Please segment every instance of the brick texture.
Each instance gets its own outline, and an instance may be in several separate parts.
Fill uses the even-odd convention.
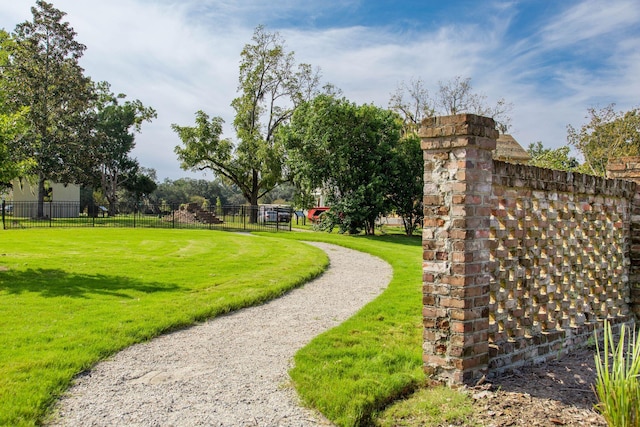
[[[483,375],[494,375],[521,365],[549,359],[583,344],[606,319],[616,325],[634,323],[634,314],[640,315],[640,198],[632,179],[640,179],[640,158],[609,166],[612,173],[623,179],[615,180],[494,161],[491,157],[498,136],[492,119],[467,114],[426,119],[420,131],[424,154],[425,178],[423,244],[423,279],[424,369],[434,380],[449,383],[472,383]]]

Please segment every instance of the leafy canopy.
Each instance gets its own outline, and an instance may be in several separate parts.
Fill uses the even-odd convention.
[[[566,146],[554,149],[544,147],[541,141],[529,144],[527,151],[531,158],[528,163],[530,165],[543,168],[568,171],[577,171],[580,165],[576,158],[569,155],[570,147]]]
[[[376,218],[387,210],[387,197],[393,163],[389,161],[392,151],[399,143],[401,126],[394,112],[369,105],[359,105],[328,95],[321,95],[299,107],[294,114],[290,125],[283,129],[282,135],[285,141],[292,178],[299,187],[308,190],[323,188],[332,208],[328,213],[329,228],[336,226],[343,232],[356,233],[362,230],[373,235]]]
[[[32,172],[38,176],[38,216],[42,218],[45,193],[44,182],[48,179],[66,183],[74,181],[81,184],[86,176],[87,160],[91,158],[89,139],[92,123],[88,115],[94,95],[92,83],[78,63],[86,47],[75,40],[76,34],[67,22],[62,22],[65,14],[49,3],[39,0],[32,9],[33,19],[17,25],[13,34],[13,43],[4,45],[9,63],[2,73],[7,107],[15,111],[26,106],[25,117],[29,130],[22,140],[23,157],[33,159],[34,165]]]
[[[611,104],[601,109],[589,108],[587,118],[589,122],[577,129],[570,125],[568,127],[568,138],[569,144],[575,147],[584,157],[582,172],[605,177],[608,160],[626,156],[640,156],[640,108],[634,108],[626,112],[615,112],[615,104]]]
[[[174,148],[183,169],[200,170],[209,169],[239,188],[248,203],[255,206],[261,197],[285,180],[283,173],[284,149],[277,136],[277,129],[288,122],[296,108],[304,101],[316,94],[319,80],[318,72],[307,64],[296,64],[293,52],[286,52],[284,42],[278,33],[269,33],[260,25],[255,31],[251,42],[242,49],[239,75],[238,96],[231,104],[236,113],[233,124],[239,141],[235,144],[222,137],[223,120],[219,117],[210,118],[203,110],[196,113],[196,125],[192,127],[173,124],[172,128],[179,136],[183,144]]]
[[[28,130],[28,124],[26,118],[29,109],[25,107],[8,106],[7,101],[6,83],[4,71],[9,65],[9,52],[12,47],[13,40],[7,32],[0,30],[0,186],[7,186],[14,179],[29,174],[34,165],[34,161],[26,152],[22,144],[24,137]]]
[[[145,179],[141,176],[136,178],[139,166],[136,159],[132,158],[130,154],[135,146],[135,133],[140,132],[142,123],[146,121],[150,121],[157,116],[156,111],[152,108],[144,106],[140,100],[119,102],[127,96],[123,94],[116,95],[111,92],[108,82],[102,82],[97,85],[98,98],[96,104],[95,117],[94,146],[95,164],[94,175],[108,201],[110,209],[110,214],[115,214],[115,206],[117,202],[117,190],[126,185],[128,180]],[[143,193],[148,190],[150,183],[146,183]]]

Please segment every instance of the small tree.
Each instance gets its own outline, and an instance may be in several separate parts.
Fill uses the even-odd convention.
[[[135,132],[140,132],[142,123],[146,121],[150,121],[157,116],[155,110],[144,106],[139,100],[118,102],[127,96],[123,94],[116,95],[110,92],[110,86],[107,82],[103,82],[98,85],[97,91],[99,95],[96,105],[96,128],[93,141],[95,146],[93,151],[95,158],[96,174],[103,192],[108,201],[110,215],[115,214],[118,197],[118,190],[123,187],[130,179],[136,179],[139,166],[137,161],[129,155],[135,146]],[[139,184],[144,184],[141,180]]]
[[[140,168],[144,170],[139,170],[134,174],[130,176],[124,181],[123,186],[127,193],[133,196],[134,201],[136,205],[144,200],[148,200],[149,196],[158,188],[157,184],[153,178],[145,173],[144,168]]]
[[[538,142],[529,144],[527,151],[531,158],[528,163],[530,165],[543,168],[568,171],[574,171],[578,169],[580,165],[576,158],[569,156],[570,148],[571,147],[565,146],[555,149],[547,148],[543,146],[542,142],[538,141]]]
[[[640,156],[640,108],[635,108],[625,112],[615,112],[615,104],[611,104],[601,109],[589,108],[587,118],[589,122],[577,129],[570,125],[568,127],[568,138],[569,144],[575,147],[584,157],[583,172],[605,177],[608,160],[626,156]]]

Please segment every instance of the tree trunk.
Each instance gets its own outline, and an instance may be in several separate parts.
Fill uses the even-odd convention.
[[[250,208],[250,223],[254,224],[258,222],[258,198],[259,190],[258,181],[259,177],[258,175],[258,171],[254,169],[253,172],[252,190],[249,198]]]
[[[37,215],[36,215],[38,219],[44,219],[44,199],[46,194],[45,187],[45,179],[44,175],[40,172],[38,179],[38,188],[37,211]]]
[[[259,212],[258,203],[257,192],[253,192],[255,193],[251,195],[250,202],[250,218],[249,222],[253,224],[257,223],[258,221],[258,210]]]

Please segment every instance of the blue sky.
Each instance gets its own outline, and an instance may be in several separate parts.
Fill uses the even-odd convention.
[[[108,80],[114,89],[157,109],[158,117],[152,124],[145,124],[134,153],[143,166],[156,168],[159,179],[180,177],[211,178],[210,174],[182,172],[172,148],[180,142],[169,124],[192,125],[197,109],[226,119],[225,136],[233,138],[231,101],[236,95],[238,68],[242,46],[249,42],[257,24],[280,33],[299,61],[320,67],[324,81],[336,85],[350,101],[387,107],[390,96],[400,83],[420,78],[434,95],[440,82],[459,76],[471,78],[475,91],[485,95],[491,104],[503,97],[514,105],[510,133],[525,147],[535,140],[554,148],[566,144],[566,125],[582,126],[589,107],[603,107],[613,102],[620,111],[640,106],[640,2],[636,0],[562,0],[458,1],[270,0],[108,0],[51,0],[55,7],[67,13],[66,18],[88,49],[80,62],[94,81]],[[0,27],[12,31],[17,23],[31,19],[30,8],[36,0],[0,1]]]

